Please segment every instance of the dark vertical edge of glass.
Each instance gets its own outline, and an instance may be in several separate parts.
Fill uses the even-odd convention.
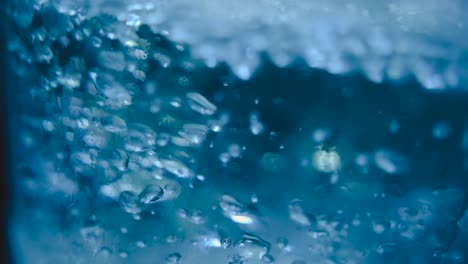
[[[6,43],[8,36],[8,22],[5,13],[8,0],[4,1],[0,1],[1,18],[0,19],[0,52],[1,56],[0,63],[0,85],[1,89],[0,96],[0,200],[1,220],[0,247],[0,263],[11,263],[11,252],[9,244],[9,231],[8,233],[10,215],[9,213],[11,208],[10,203],[11,187],[10,189],[11,166],[9,166],[9,159],[11,158],[8,154],[10,148],[12,147],[8,145],[7,135],[11,134],[7,122],[10,118],[11,112],[9,111],[11,102],[8,102],[9,94],[12,92],[9,85],[11,85],[11,78],[8,78],[9,74],[7,65],[8,63],[8,57],[6,49]]]

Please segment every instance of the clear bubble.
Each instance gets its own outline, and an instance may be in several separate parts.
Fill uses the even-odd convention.
[[[198,124],[184,124],[182,129],[183,130],[179,131],[179,135],[186,139],[190,142],[194,144],[201,144],[204,140],[206,136],[209,129],[206,125]]]
[[[125,67],[125,57],[121,52],[115,51],[101,51],[98,55],[98,61],[101,66],[111,70],[118,71],[123,71]]]
[[[302,201],[297,199],[295,199],[290,202],[288,206],[289,212],[289,218],[295,222],[301,225],[306,226],[310,226],[311,222],[309,218],[304,212],[304,211],[302,207]]]
[[[409,171],[409,165],[410,167],[409,161],[406,156],[403,155],[392,150],[386,149],[380,149],[375,152],[374,157],[375,164],[383,171],[389,174],[403,174]]]
[[[122,133],[126,131],[127,129],[127,125],[125,121],[121,118],[117,116],[109,116],[101,118],[100,122],[103,128],[110,132],[115,133]]]
[[[172,253],[167,256],[166,259],[166,263],[169,264],[178,264],[182,257],[182,255],[181,254],[176,252],[177,253]]]
[[[258,113],[254,112],[252,112],[249,117],[250,125],[250,130],[253,135],[257,135],[261,134],[264,130],[265,129],[263,123],[260,122]]]
[[[144,190],[140,193],[139,198],[141,203],[145,205],[152,204],[156,202],[162,198],[164,194],[164,191],[159,185],[155,184],[151,184],[147,186],[146,186]]]
[[[192,93],[187,93],[186,98],[188,99],[188,103],[191,109],[203,115],[212,115],[216,112],[217,108],[217,107],[205,98],[205,97],[198,93],[190,92]]]
[[[192,176],[192,173],[190,169],[185,165],[181,162],[176,160],[161,160],[161,163],[164,169],[171,173],[180,178],[187,178]]]
[[[119,198],[119,203],[122,209],[126,212],[130,214],[134,214],[134,215],[138,214],[142,211],[140,206],[140,202],[137,195],[133,192],[129,191],[125,191],[120,193]]]
[[[232,242],[231,238],[227,237],[225,237],[221,239],[221,244],[224,249],[226,249],[230,247]]]
[[[442,121],[438,121],[440,122],[436,122],[433,127],[432,134],[435,139],[440,140],[446,139],[450,136],[452,132],[452,128],[450,124],[448,122]]]
[[[339,154],[333,149],[326,150],[322,149],[318,149],[313,155],[312,159],[314,167],[318,170],[326,173],[335,172],[341,168],[341,158]]]
[[[261,260],[265,255],[267,255],[270,249],[270,244],[256,235],[246,233],[242,235],[240,239],[236,242],[234,246],[239,255],[244,257],[246,260],[251,259],[257,259]]]
[[[263,256],[261,259],[264,263],[271,263],[275,262],[275,260],[273,256],[268,254],[264,255]]]

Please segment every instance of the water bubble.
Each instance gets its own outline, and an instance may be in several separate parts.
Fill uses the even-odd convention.
[[[267,255],[270,249],[270,244],[261,238],[255,235],[246,233],[241,236],[241,237],[235,244],[234,246],[239,255],[243,256],[246,259],[262,259],[266,255]]]
[[[128,257],[128,253],[124,251],[122,251],[119,253],[119,257],[123,259],[129,258]]]
[[[433,127],[432,134],[435,139],[439,140],[443,140],[448,138],[452,132],[452,128],[450,124],[448,122],[442,121],[438,121],[440,122],[435,123]]]
[[[396,120],[392,120],[391,122],[390,120],[389,126],[389,130],[391,134],[396,134],[400,129],[400,123]]]
[[[85,129],[89,127],[89,120],[85,118],[79,118],[76,122],[78,127],[81,129]]]
[[[228,152],[231,157],[235,158],[239,158],[241,155],[241,149],[239,145],[237,144],[230,144],[228,147]]]
[[[190,221],[191,222],[198,225],[203,224],[207,221],[207,217],[203,215],[203,213],[199,210],[192,210],[188,216]]]
[[[318,149],[313,155],[313,159],[312,157],[314,167],[318,170],[327,173],[334,172],[340,169],[341,165],[341,159],[339,155],[334,149],[326,150],[322,149]]]
[[[192,110],[197,112],[203,115],[212,115],[216,112],[217,108],[217,107],[200,94],[199,93],[191,92],[186,95],[188,102],[189,105]]]
[[[93,36],[91,39],[91,43],[93,47],[98,48],[100,48],[102,44],[102,39],[96,36]]]
[[[89,132],[83,136],[83,140],[87,146],[92,147],[100,148],[101,149],[106,147],[107,145],[107,139],[104,135],[104,134],[97,131],[91,131]]]
[[[179,131],[179,135],[186,139],[190,142],[194,144],[199,144],[203,142],[209,129],[206,125],[198,124],[184,124],[182,129],[183,130]]]
[[[126,131],[127,129],[127,125],[125,121],[121,118],[117,116],[109,116],[101,118],[100,122],[104,129],[105,129],[110,132],[115,133],[121,133]]]
[[[284,249],[288,246],[289,242],[287,238],[283,237],[281,237],[277,239],[276,244],[279,249]]]
[[[125,59],[124,55],[120,52],[108,51],[101,51],[98,55],[98,61],[101,66],[111,70],[118,71],[123,71],[125,67]]]
[[[181,162],[176,160],[166,160],[164,159],[160,161],[164,169],[180,178],[187,178],[192,176],[192,173],[190,169]]]
[[[142,241],[137,241],[136,244],[137,247],[141,248],[145,248],[146,246],[146,244]]]
[[[178,183],[174,182],[173,183],[169,183],[164,186],[164,194],[163,199],[165,200],[169,200],[177,198],[180,195],[181,191],[181,187]]]
[[[120,193],[119,198],[119,202],[121,207],[125,212],[136,215],[137,213],[138,215],[141,211],[140,204],[138,197],[134,192],[129,191],[125,191]]]
[[[273,256],[268,254],[264,255],[261,259],[264,263],[273,263],[275,260]]]
[[[376,248],[376,252],[379,254],[389,253],[393,253],[395,249],[396,245],[395,243],[388,242],[386,243],[381,244]]]
[[[172,253],[167,256],[166,259],[166,263],[169,264],[175,264],[179,263],[180,259],[182,258],[181,254],[176,252],[177,253]]]
[[[170,66],[171,62],[171,58],[165,54],[158,52],[156,52],[153,56],[154,59],[164,68],[168,68]]]
[[[45,120],[42,122],[44,130],[48,132],[51,132],[55,130],[55,126],[54,123],[48,120]]]
[[[376,151],[374,155],[374,160],[376,165],[383,171],[389,174],[403,174],[408,172],[410,164],[406,156],[391,150],[387,149],[381,149]]]
[[[136,130],[131,130],[130,129],[124,139],[125,149],[129,151],[136,152],[141,152],[145,150],[148,146],[145,135],[142,133]]]
[[[231,245],[231,238],[227,237],[223,237],[221,240],[221,244],[224,249],[226,249],[230,247]]]
[[[315,143],[320,144],[330,139],[332,135],[332,130],[328,128],[318,128],[320,129],[316,129],[313,133],[313,139]]]
[[[264,125],[260,122],[258,113],[254,112],[252,112],[249,116],[250,126],[250,130],[253,135],[258,135],[264,131]]]
[[[80,229],[80,233],[82,238],[90,247],[94,248],[102,243],[104,233],[104,229],[98,226],[88,226],[90,227],[85,227]]]
[[[230,160],[230,156],[229,153],[223,152],[224,153],[220,153],[219,158],[219,159],[223,164],[227,164]]]
[[[146,186],[144,190],[140,193],[139,198],[141,203],[146,205],[155,203],[156,202],[162,198],[164,194],[164,191],[159,185],[155,184],[151,184],[147,186]]]
[[[126,171],[128,168],[129,157],[125,151],[118,149],[117,149],[113,151],[111,156],[110,161],[114,167],[121,171]]]
[[[223,195],[221,198],[219,203],[221,208],[224,215],[229,218],[233,221],[240,224],[250,224],[254,222],[254,220],[253,215],[250,214],[247,210],[247,209],[246,205],[238,201],[233,197],[228,195]]]
[[[295,199],[290,202],[288,206],[289,212],[289,218],[295,222],[301,225],[306,226],[310,226],[311,222],[308,216],[306,216],[302,207],[302,201],[298,200],[299,199]]]
[[[245,259],[246,258],[238,254],[231,254],[233,255],[229,255],[228,258],[229,264],[243,264]]]
[[[282,155],[278,153],[268,152],[262,156],[262,157],[260,162],[262,167],[266,170],[271,171],[276,171],[281,169],[284,167],[286,162]]]

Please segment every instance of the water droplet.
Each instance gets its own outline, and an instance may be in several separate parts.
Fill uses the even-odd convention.
[[[146,186],[144,190],[140,193],[139,198],[141,203],[146,205],[155,203],[156,202],[162,198],[164,194],[164,191],[159,185],[155,184],[151,184],[147,186]]]
[[[120,193],[119,198],[119,202],[122,209],[126,212],[132,214],[139,214],[141,211],[140,205],[138,197],[134,192],[129,191],[125,191]]]
[[[200,94],[199,93],[191,92],[186,95],[188,102],[189,105],[192,110],[197,112],[203,115],[212,115],[216,112],[217,108],[217,107]]]

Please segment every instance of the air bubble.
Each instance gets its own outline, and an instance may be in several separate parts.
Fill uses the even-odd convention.
[[[181,254],[176,252],[177,253],[172,253],[167,256],[166,259],[166,263],[169,264],[178,264],[181,258],[182,258]]]
[[[135,215],[140,213],[141,212],[140,203],[138,197],[134,192],[129,191],[125,191],[120,193],[119,198],[119,202],[122,209],[126,212],[130,214],[134,214]]]
[[[152,204],[156,202],[162,198],[164,194],[164,190],[158,185],[156,184],[152,184],[147,186],[146,186],[144,190],[139,194],[140,203],[147,205]]]
[[[198,93],[195,93],[191,92],[193,93],[188,93],[186,96],[188,100],[188,103],[191,109],[203,115],[212,115],[216,112],[217,108],[217,107],[205,98],[205,97]]]

